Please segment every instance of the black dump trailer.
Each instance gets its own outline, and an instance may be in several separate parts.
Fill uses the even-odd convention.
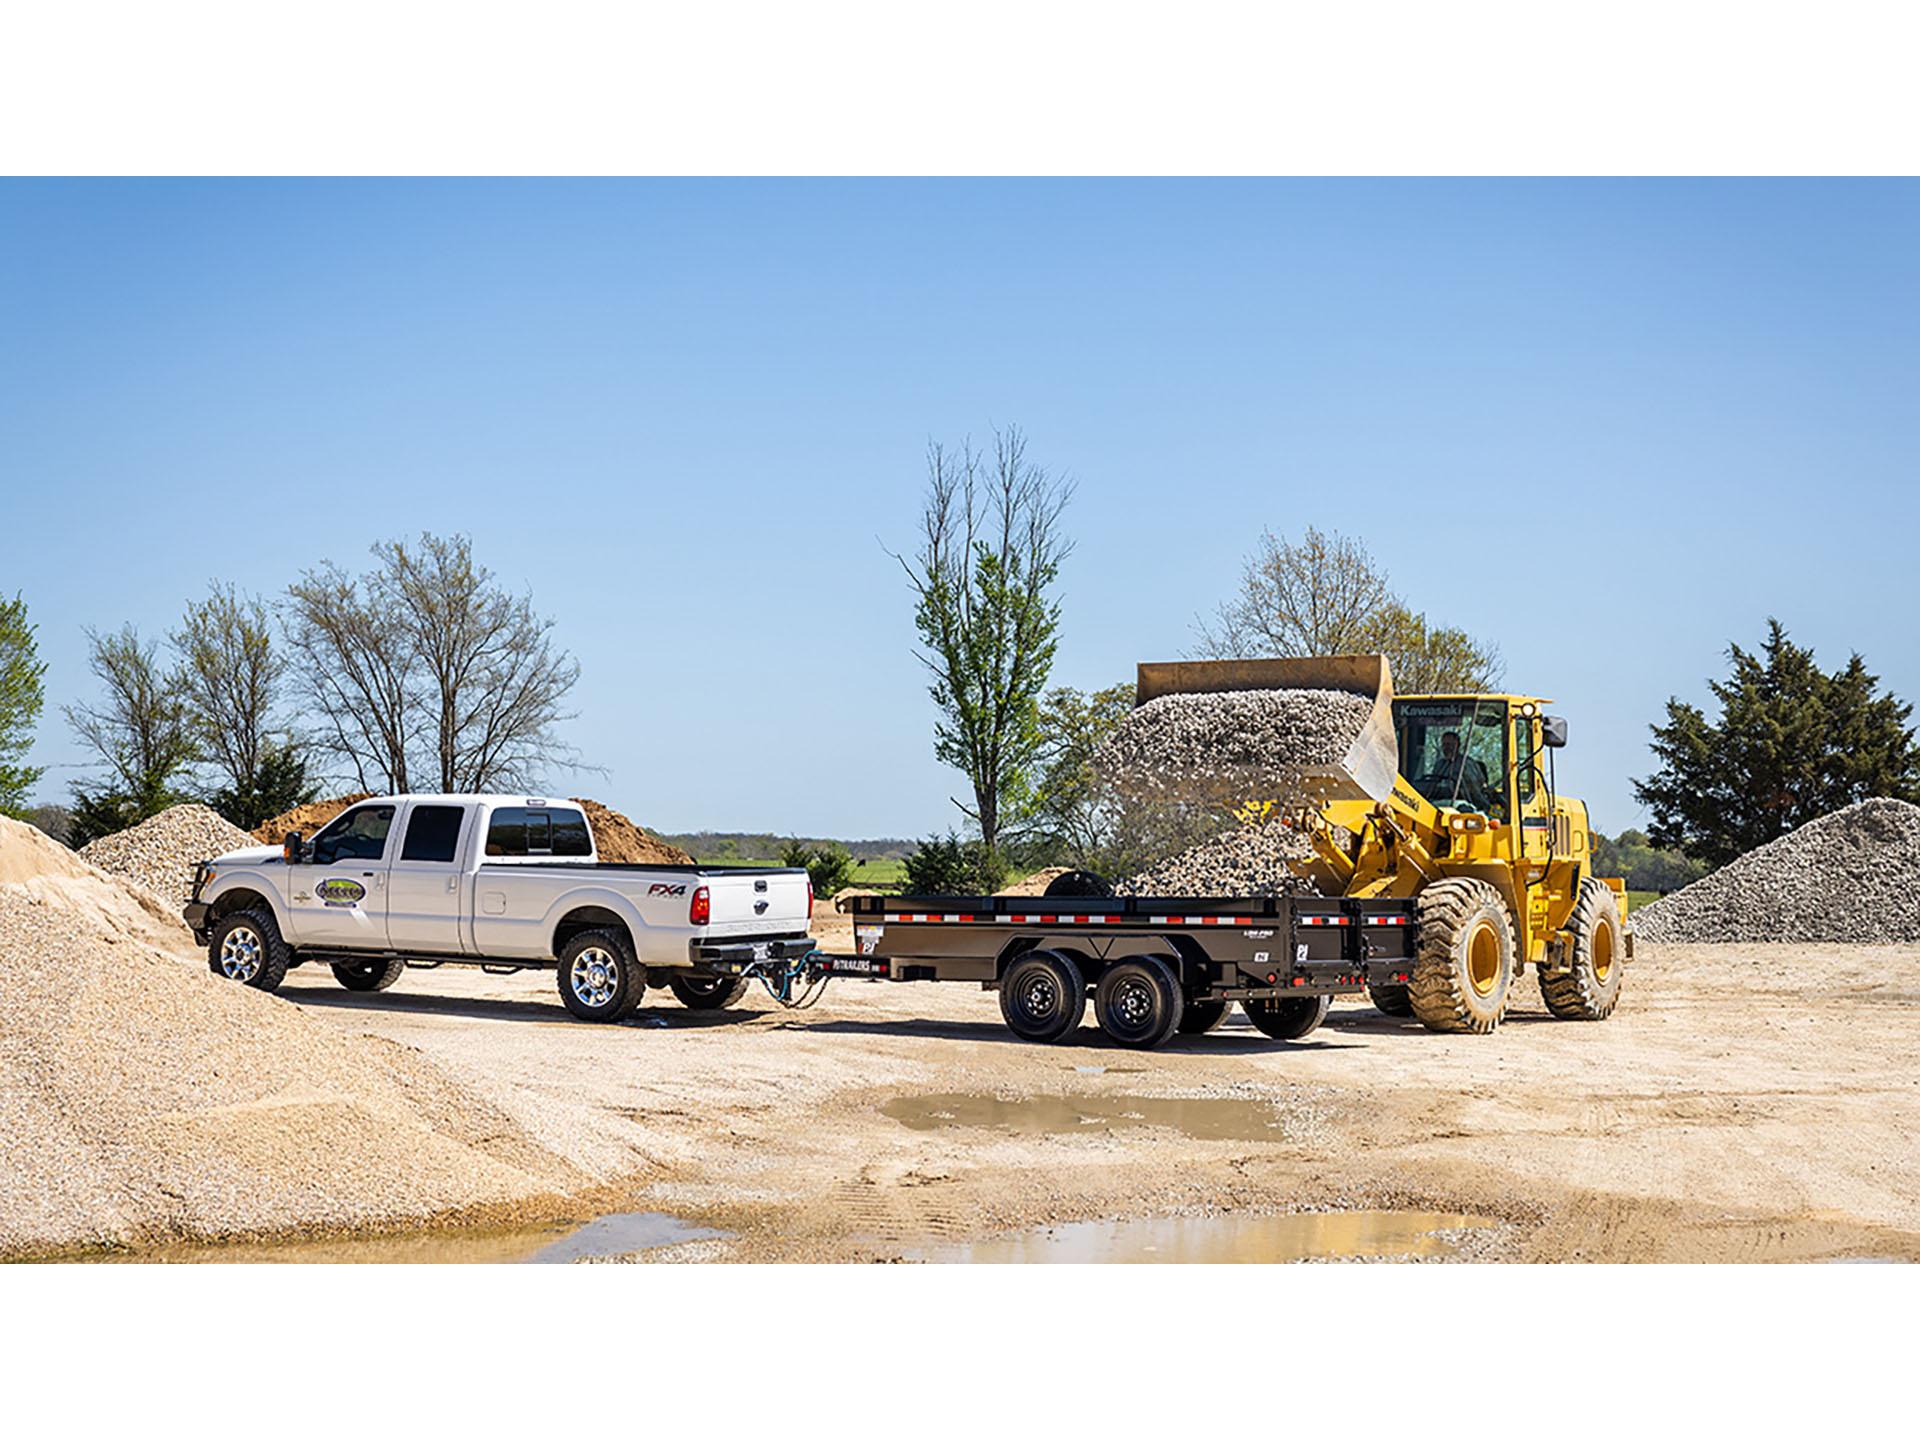
[[[856,954],[814,957],[824,974],[892,981],[969,981],[997,991],[1008,1028],[1027,1041],[1050,1043],[1069,1039],[1082,1024],[1090,997],[1099,1027],[1120,1045],[1151,1049],[1177,1034],[1201,1034],[1218,1027],[1235,1001],[1259,1030],[1278,1040],[1300,1039],[1318,1027],[1335,995],[1367,991],[1396,1014],[1412,977],[1415,937],[1414,900],[1328,897],[1224,898],[922,897],[850,897]]]

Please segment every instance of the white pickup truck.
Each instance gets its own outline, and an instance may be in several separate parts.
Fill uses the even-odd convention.
[[[237,850],[198,865],[185,919],[208,952],[212,972],[271,992],[290,968],[310,961],[327,962],[341,985],[356,991],[386,990],[408,968],[460,962],[494,969],[557,968],[559,997],[575,1016],[592,1021],[616,1021],[631,1012],[649,983],[668,986],[682,1003],[697,1009],[718,1009],[738,999],[755,967],[792,962],[814,949],[807,934],[814,897],[806,870],[599,863],[587,817],[580,808],[534,796],[409,794],[368,799],[345,811],[310,838],[290,833],[282,845]]]

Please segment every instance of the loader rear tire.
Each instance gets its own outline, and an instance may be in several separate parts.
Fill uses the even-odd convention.
[[[1623,980],[1621,918],[1613,890],[1597,879],[1583,879],[1577,900],[1566,927],[1572,936],[1571,967],[1566,973],[1550,975],[1543,968],[1539,978],[1542,997],[1550,1012],[1558,1018],[1595,1021],[1607,1019],[1619,1001]]]
[[[1003,1019],[1015,1036],[1033,1043],[1058,1043],[1073,1037],[1083,1022],[1087,1001],[1085,977],[1070,957],[1053,951],[1032,950],[1010,963],[1000,982],[999,996]]]
[[[1508,910],[1498,891],[1486,881],[1461,877],[1436,881],[1420,893],[1415,907],[1418,938],[1413,984],[1408,988],[1414,1013],[1428,1029],[1442,1032],[1486,1034],[1498,1027],[1509,1002],[1514,971],[1515,937]]]
[[[1396,984],[1383,984],[1368,987],[1368,995],[1375,1007],[1383,1014],[1399,1018],[1412,1017],[1415,1013],[1409,986]]]
[[[1231,1007],[1231,1002],[1223,1000],[1211,1001],[1188,1001],[1183,1010],[1176,1033],[1194,1035],[1210,1033],[1223,1023]]]
[[[1305,1038],[1320,1026],[1330,1011],[1331,996],[1296,996],[1283,998],[1243,1000],[1241,1006],[1249,1021],[1265,1035],[1278,1040],[1297,1040]]]

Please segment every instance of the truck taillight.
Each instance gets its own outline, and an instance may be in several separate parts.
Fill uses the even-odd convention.
[[[809,875],[807,882],[807,916],[810,921],[812,917],[814,908],[814,892]]]
[[[711,910],[710,892],[708,887],[700,886],[694,892],[691,899],[689,920],[691,925],[702,926],[710,924]]]

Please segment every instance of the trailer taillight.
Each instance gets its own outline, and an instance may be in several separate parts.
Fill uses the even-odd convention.
[[[710,890],[705,886],[699,886],[693,893],[690,904],[689,924],[703,926],[710,923],[711,911]]]

